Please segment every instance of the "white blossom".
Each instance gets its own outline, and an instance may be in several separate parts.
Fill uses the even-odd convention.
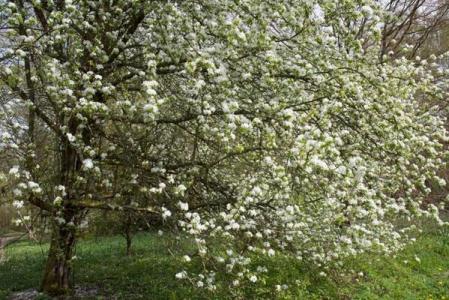
[[[92,159],[88,158],[86,159],[84,159],[83,162],[83,168],[86,170],[92,169],[94,167],[94,163],[93,163]]]
[[[14,202],[13,200],[13,206],[18,209],[22,208],[24,206],[24,202],[19,200],[15,200]]]
[[[183,271],[178,273],[174,276],[178,279],[185,279],[187,276],[187,272],[185,271]]]
[[[189,207],[188,203],[182,202],[180,202],[182,201],[178,202],[178,205],[180,209],[184,211],[188,211],[189,209]]]

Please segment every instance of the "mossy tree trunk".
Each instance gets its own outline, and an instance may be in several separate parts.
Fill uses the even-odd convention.
[[[77,151],[66,139],[61,139],[59,147],[60,155],[60,180],[59,184],[65,188],[64,200],[60,207],[53,211],[52,219],[53,225],[52,237],[41,285],[41,291],[52,296],[70,294],[73,290],[74,285],[72,260],[73,252],[76,240],[76,229],[82,215],[82,210],[74,205],[78,196],[76,192],[77,188],[74,178],[78,175],[81,169],[81,160]],[[69,122],[69,130],[72,134],[76,134],[79,123],[76,119],[72,118]],[[88,135],[83,134],[83,137],[88,141]]]
[[[51,296],[70,294],[74,286],[73,277],[73,271],[72,260],[75,243],[75,230],[64,225],[59,226],[55,226],[52,237],[41,285],[41,291]]]

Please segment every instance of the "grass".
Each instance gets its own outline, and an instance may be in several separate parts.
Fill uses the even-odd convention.
[[[319,276],[318,271],[278,257],[275,261],[265,262],[271,272],[266,283],[283,282],[292,283],[299,279],[298,284],[290,284],[290,288],[281,293],[260,286],[247,289],[240,297],[246,299],[427,299],[449,299],[449,230],[441,229],[421,236],[417,241],[393,257],[383,257],[375,255],[365,255],[347,261],[344,270],[326,277]],[[134,240],[134,255],[130,257],[124,256],[124,239],[120,237],[108,237],[82,240],[77,247],[75,265],[75,281],[81,286],[99,288],[105,300],[113,296],[119,299],[231,299],[230,290],[221,288],[213,295],[196,290],[187,284],[174,279],[174,274],[180,270],[180,260],[170,255],[168,248],[184,249],[189,246],[181,240],[178,245],[173,245],[172,239],[151,234],[138,234]],[[39,245],[28,242],[20,242],[6,249],[8,260],[0,265],[0,299],[5,299],[10,293],[38,287],[48,245]]]

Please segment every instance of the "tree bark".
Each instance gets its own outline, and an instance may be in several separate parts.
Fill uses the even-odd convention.
[[[74,285],[72,260],[73,252],[76,240],[76,229],[82,215],[82,210],[73,206],[73,201],[78,198],[73,194],[74,186],[74,182],[73,177],[77,175],[81,168],[81,164],[79,155],[66,139],[62,139],[60,153],[61,157],[60,176],[60,184],[66,188],[66,195],[58,215],[53,215],[53,226],[52,237],[41,285],[41,291],[49,295],[54,296],[70,294],[73,290]],[[75,135],[78,124],[73,118],[69,122],[69,130]]]
[[[129,256],[132,254],[131,247],[132,249],[132,219],[130,214],[128,213],[125,220],[124,229],[124,233],[126,241],[126,255]]]
[[[44,272],[43,279],[41,285],[41,291],[49,295],[54,296],[70,294],[72,291],[74,286],[72,269],[73,271],[72,260],[73,252],[75,244],[75,230],[64,225],[55,225],[53,232],[49,251]]]
[[[5,253],[3,247],[4,249],[4,243],[6,246],[6,239],[0,238],[0,263],[4,261],[5,259]]]
[[[132,238],[130,233],[126,235],[126,254],[127,256],[131,256],[132,252],[131,250],[132,246]]]

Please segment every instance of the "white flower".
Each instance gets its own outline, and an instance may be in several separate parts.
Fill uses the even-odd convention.
[[[260,195],[262,193],[262,189],[258,186],[255,186],[252,190],[252,194],[255,195]]]
[[[185,271],[183,271],[178,273],[174,276],[178,279],[183,279],[187,277],[187,272]]]
[[[58,197],[55,198],[53,202],[54,205],[59,206],[61,203],[62,205],[62,198],[58,196]]]
[[[19,166],[15,165],[17,166],[13,166],[9,171],[9,174],[14,176],[17,177],[18,177],[19,171]]]
[[[182,202],[180,202],[182,201],[178,202],[178,205],[180,209],[184,211],[188,211],[189,209],[189,207],[188,203]]]
[[[254,283],[257,282],[258,279],[257,276],[253,275],[249,278],[250,281]]]
[[[344,166],[340,166],[335,170],[336,172],[337,173],[342,175],[346,174],[346,167]]]
[[[322,169],[327,170],[328,168],[328,166],[326,162],[322,160],[317,157],[313,157],[311,160],[311,163],[316,166],[321,168]]]
[[[361,10],[365,15],[370,16],[373,14],[373,9],[369,6],[366,5],[362,7]]]
[[[39,194],[43,191],[42,190],[38,183],[31,181],[28,182],[28,187],[30,188],[33,193]]]
[[[267,253],[268,253],[268,256],[274,256],[275,255],[275,251],[273,249],[269,249]]]
[[[143,82],[143,86],[145,89],[146,94],[150,96],[156,96],[157,94],[156,90],[154,90],[154,86],[155,87],[159,84],[155,81],[153,80],[151,81],[145,81]]]
[[[35,182],[31,181],[28,182],[28,187],[31,189],[35,189],[39,187],[39,184]]]
[[[8,132],[4,132],[3,134],[2,132],[2,139],[7,140],[11,138],[11,136]]]
[[[22,201],[15,200],[17,201],[13,201],[13,206],[18,209],[22,208],[24,206],[24,202]]]
[[[59,191],[60,191],[62,196],[65,196],[66,195],[65,186],[61,185],[59,185],[55,188]]]
[[[150,88],[159,86],[158,85],[158,82],[153,80],[149,80],[151,81],[145,81],[141,84],[146,88]]]
[[[8,67],[4,67],[4,69],[3,69],[6,75],[11,75],[12,74],[12,70]]]
[[[190,256],[186,255],[183,256],[183,261],[188,262],[192,261],[191,260]]]
[[[163,219],[165,219],[169,217],[171,217],[172,214],[170,210],[169,210],[164,207],[162,207],[162,215]]]
[[[92,159],[88,158],[89,159],[84,159],[83,162],[83,169],[88,170],[88,169],[92,169],[94,167],[94,163],[93,163]]]
[[[67,133],[67,139],[70,140],[68,141],[73,143],[74,141],[75,143],[76,137],[70,133]]]
[[[229,106],[227,102],[223,102],[221,106],[222,106],[222,111],[225,113],[230,113],[230,110]]]
[[[202,256],[206,255],[207,251],[208,250],[204,247],[200,248],[198,253],[199,253],[200,256]]]
[[[181,184],[179,185],[175,188],[175,192],[176,194],[180,194],[183,195],[183,193],[188,189],[184,186],[186,185]]]
[[[158,108],[156,104],[154,103],[148,103],[143,106],[143,110],[148,113],[157,113],[159,109]]]
[[[226,260],[222,257],[218,257],[216,258],[217,262],[222,263],[226,262],[224,261]]]
[[[324,18],[325,15],[323,10],[319,4],[315,4],[313,7],[312,16],[313,20],[318,23],[320,23],[324,22],[325,19]]]

